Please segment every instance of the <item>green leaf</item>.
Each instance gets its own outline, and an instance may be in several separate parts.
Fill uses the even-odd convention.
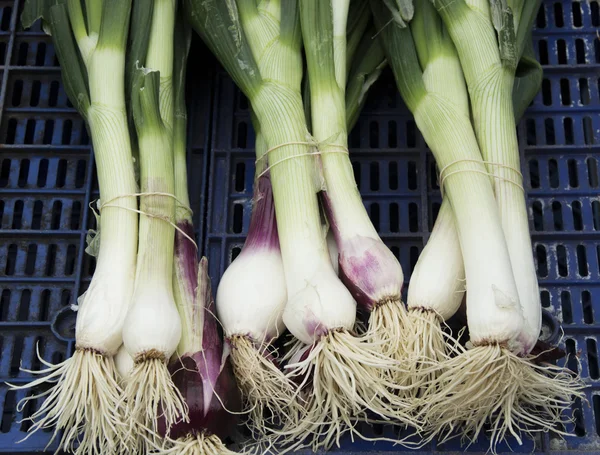
[[[132,92],[133,76],[137,70],[137,66],[143,67],[145,63],[148,46],[153,14],[154,4],[154,0],[135,0],[131,12],[131,23],[129,32],[125,72],[126,84],[126,93],[128,99]]]
[[[519,51],[517,46],[514,19],[512,11],[509,7],[506,0],[490,0],[490,6],[492,22],[497,32],[499,45],[500,57],[504,66],[515,70],[519,59]]]
[[[529,105],[540,89],[543,78],[543,70],[541,65],[535,58],[531,37],[530,36],[520,61],[517,67],[513,89],[513,108],[515,115],[515,119],[518,123]]]
[[[184,0],[183,4],[185,8],[186,16],[194,29],[198,33],[238,86],[250,100],[258,91],[262,83],[262,79],[240,21],[235,0]]]
[[[61,66],[61,70],[62,78],[66,93],[76,109],[85,118],[90,105],[89,92],[87,84],[87,72],[81,58],[73,35],[71,31],[68,13],[66,4],[56,4],[49,9],[48,22],[52,30],[54,46]]]
[[[136,71],[133,78],[132,103],[133,116],[138,134],[138,136],[145,133],[162,129],[163,126],[160,114],[159,92],[160,84],[160,72],[139,67]]]
[[[66,0],[26,0],[21,15],[21,22],[24,28],[28,28],[39,19],[42,19],[47,24],[50,20],[50,8],[55,5],[66,3]]]
[[[192,31],[190,25],[184,18],[181,11],[179,9],[176,19],[176,24],[174,38],[173,92],[175,108],[175,116],[184,115],[186,111],[185,92],[185,79],[187,67],[187,62],[191,41]]]
[[[98,44],[97,48],[112,49],[124,52],[126,51],[127,40],[129,29],[132,0],[103,0],[102,16],[101,21]]]

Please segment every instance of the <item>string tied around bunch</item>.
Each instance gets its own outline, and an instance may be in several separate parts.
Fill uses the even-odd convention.
[[[311,135],[307,141],[293,141],[281,143],[270,148],[261,156],[255,160],[255,164],[257,164],[261,161],[268,158],[269,154],[274,151],[287,146],[300,145],[304,145],[309,147],[309,151],[306,153],[297,154],[285,157],[275,162],[268,165],[256,178],[260,178],[276,166],[286,161],[298,158],[318,156],[331,153],[340,153],[349,155],[349,150],[347,146],[333,142],[331,141],[335,138],[339,136],[339,132],[321,141],[316,141]],[[326,146],[334,148],[334,150],[321,150],[322,146]]]
[[[525,193],[525,190],[521,182],[523,181],[523,175],[519,170],[511,166],[500,163],[482,160],[472,159],[459,159],[449,163],[440,170],[438,179],[441,193],[444,197],[444,183],[448,177],[457,174],[467,172],[477,173],[491,177],[495,179],[508,182],[514,185]],[[457,164],[465,162],[468,163],[482,163],[487,166],[497,167],[510,170],[517,176],[518,180],[516,179],[500,176],[486,170],[484,171],[477,169],[461,169],[450,172],[448,172],[449,169]]]
[[[194,239],[189,235],[175,223],[173,221],[171,217],[151,213],[135,208],[127,207],[114,203],[120,199],[129,198],[140,198],[144,196],[159,196],[172,198],[176,203],[177,207],[183,209],[193,216],[193,212],[190,207],[179,200],[174,194],[163,192],[140,192],[128,194],[119,195],[112,198],[105,202],[101,202],[100,200],[93,201],[90,203],[90,207],[93,211],[97,219],[100,217],[102,210],[108,207],[118,208],[139,214],[151,218],[162,220],[170,225],[183,236],[191,242],[198,251],[198,246]],[[97,204],[97,210],[92,206],[95,201]]]

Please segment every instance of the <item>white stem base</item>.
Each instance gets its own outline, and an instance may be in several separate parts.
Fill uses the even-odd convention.
[[[96,455],[117,453],[121,441],[118,437],[122,434],[123,418],[120,405],[121,390],[117,382],[115,365],[112,357],[107,357],[91,350],[77,348],[72,357],[56,365],[43,360],[38,353],[38,358],[48,368],[43,371],[22,370],[30,373],[44,376],[22,386],[9,385],[12,390],[20,390],[47,384],[53,384],[47,391],[23,399],[16,408],[20,413],[28,401],[45,397],[43,404],[29,419],[33,422],[26,439],[39,430],[55,428],[48,446],[60,435],[60,449],[77,454],[91,454]]]
[[[424,405],[428,425],[427,430],[441,442],[456,436],[456,430],[460,429],[464,438],[474,441],[487,424],[491,452],[495,453],[497,445],[512,435],[521,445],[521,434],[552,431],[559,434],[566,434],[558,430],[559,424],[567,422],[564,411],[569,409],[575,396],[584,399],[584,384],[568,369],[551,365],[540,366],[533,363],[534,357],[521,358],[498,344],[473,347],[444,363],[442,372],[436,380],[436,391]]]

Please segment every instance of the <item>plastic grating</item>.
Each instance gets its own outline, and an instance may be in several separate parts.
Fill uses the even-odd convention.
[[[52,43],[38,25],[24,32],[17,22],[20,0],[0,0],[0,353],[0,454],[43,452],[51,434],[39,432],[20,444],[14,444],[25,436],[29,425],[18,421],[35,411],[38,402],[17,413],[16,404],[26,392],[9,392],[3,382],[24,383],[32,377],[18,368],[41,369],[35,353],[36,344],[43,358],[56,364],[72,353],[75,315],[69,308],[89,284],[95,262],[84,253],[86,231],[95,224],[87,205],[98,197],[87,129],[65,96]],[[546,1],[537,21],[534,44],[545,71],[543,90],[534,101],[519,128],[523,166],[543,305],[563,322],[566,351],[580,354],[582,376],[587,381],[589,406],[575,405],[573,435],[562,441],[544,436],[535,445],[530,440],[512,450],[530,453],[600,453],[600,370],[597,344],[600,327],[600,245],[600,162],[600,43],[597,33],[600,26],[600,1]],[[196,39],[190,60],[189,94],[189,181],[198,239],[204,243],[215,288],[225,267],[241,249],[249,221],[253,174],[253,136],[247,103],[227,76],[213,69],[213,63]],[[439,209],[440,196],[433,162],[388,73],[378,84],[350,140],[355,175],[372,219],[393,252],[399,257],[408,279]],[[395,453],[401,449],[388,444],[345,441],[338,454]],[[450,453],[464,450],[454,443],[413,453]],[[380,427],[365,430],[368,435],[394,435],[394,428]],[[467,448],[468,453],[486,453],[486,440]]]

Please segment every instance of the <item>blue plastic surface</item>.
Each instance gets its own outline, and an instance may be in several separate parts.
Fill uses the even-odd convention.
[[[20,0],[0,0],[0,365],[0,454],[43,452],[50,433],[38,433],[19,445],[14,444],[25,436],[28,424],[17,422],[33,412],[40,402],[17,413],[15,404],[26,392],[9,392],[3,382],[25,383],[32,377],[18,368],[40,369],[34,349],[38,341],[43,358],[56,363],[68,356],[73,348],[74,314],[69,307],[88,286],[95,262],[84,254],[86,230],[95,224],[87,205],[97,197],[91,149],[85,127],[68,101],[60,83],[60,72],[50,38],[37,26],[24,32],[17,22]],[[544,85],[519,127],[523,169],[543,305],[563,322],[565,350],[580,357],[580,365],[572,361],[588,385],[589,406],[575,405],[574,435],[564,441],[546,436],[512,449],[520,452],[545,454],[600,453],[600,370],[597,345],[600,332],[600,76],[600,5],[598,1],[546,1],[538,18],[534,46],[545,69]],[[188,78],[190,106],[190,141],[189,150],[190,188],[199,243],[204,245],[214,285],[242,245],[249,221],[253,173],[253,136],[247,104],[227,76],[216,68],[196,39],[190,60],[194,76]],[[440,200],[433,161],[388,73],[377,85],[349,141],[356,178],[373,222],[401,262],[407,279],[429,234]],[[388,454],[402,450],[389,444],[346,441],[337,454],[369,453]],[[463,452],[458,441],[438,447],[433,445],[413,454]],[[380,427],[365,430],[368,435],[394,434],[394,428]],[[471,453],[486,453],[487,440],[466,449]]]

